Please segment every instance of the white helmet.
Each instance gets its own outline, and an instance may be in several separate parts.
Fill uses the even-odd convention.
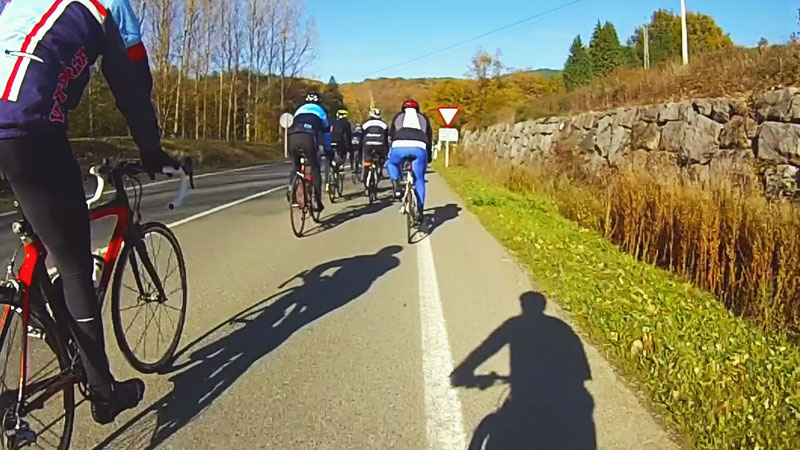
[[[372,108],[370,111],[369,115],[371,119],[381,119],[382,115],[381,114],[381,110],[377,108]]]

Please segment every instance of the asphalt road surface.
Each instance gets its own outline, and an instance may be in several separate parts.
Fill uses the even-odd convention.
[[[278,164],[205,175],[180,210],[166,209],[177,183],[167,182],[144,187],[143,218],[170,224],[180,240],[188,266],[189,310],[177,360],[168,374],[144,376],[148,388],[142,405],[106,427],[93,424],[85,401],[78,409],[72,448],[125,449],[466,449],[474,441],[487,439],[486,449],[672,449],[681,447],[593,347],[586,343],[554,301],[549,301],[436,174],[428,175],[428,213],[436,219],[429,236],[414,245],[405,244],[405,221],[383,191],[381,202],[372,206],[347,182],[348,200],[327,207],[321,224],[300,240],[292,234],[282,185],[286,182],[288,165]],[[137,375],[120,355],[107,321],[108,347],[116,376],[125,378]],[[471,376],[498,373],[497,382],[485,389],[453,387],[450,374],[458,367],[456,380],[477,380]],[[10,255],[16,245],[15,236],[6,230],[0,234],[0,256]],[[102,247],[109,225],[93,226],[95,246]],[[0,229],[8,230],[13,216],[2,216]]]

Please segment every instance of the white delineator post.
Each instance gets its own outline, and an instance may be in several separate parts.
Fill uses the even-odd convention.
[[[682,53],[683,65],[688,65],[689,63],[688,33],[687,26],[687,17],[686,2],[685,0],[681,0],[681,12],[682,34]]]

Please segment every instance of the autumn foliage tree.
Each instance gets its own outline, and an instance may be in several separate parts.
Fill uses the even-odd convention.
[[[211,0],[138,0],[133,3],[140,15],[154,79],[153,100],[164,135],[181,138],[220,139],[231,141],[274,141],[278,138],[277,118],[281,113],[297,104],[307,90],[321,85],[299,77],[315,56],[316,31],[313,19],[307,19],[303,0],[242,0],[234,3]],[[102,78],[94,76],[81,106],[70,115],[72,136],[112,136],[127,135],[128,131]]]

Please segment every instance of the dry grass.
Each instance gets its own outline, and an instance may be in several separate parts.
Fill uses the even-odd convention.
[[[687,179],[667,180],[643,173],[625,170],[596,175],[585,172],[566,158],[551,161],[535,168],[501,167],[473,157],[462,162],[469,167],[477,168],[514,192],[535,191],[553,197],[560,214],[598,232],[638,259],[670,269],[694,284],[715,294],[734,313],[754,318],[769,329],[800,330],[800,211],[795,205],[769,201],[753,191],[745,191],[725,181],[703,187]]]
[[[605,110],[617,107],[708,97],[731,97],[748,99],[774,87],[800,85],[800,46],[776,46],[765,49],[752,49],[736,48],[698,57],[687,67],[674,63],[660,65],[649,70],[637,69],[621,70],[606,78],[597,80],[589,85],[571,92],[564,92],[539,98],[526,107],[526,118],[560,115],[567,115],[590,110]]]

